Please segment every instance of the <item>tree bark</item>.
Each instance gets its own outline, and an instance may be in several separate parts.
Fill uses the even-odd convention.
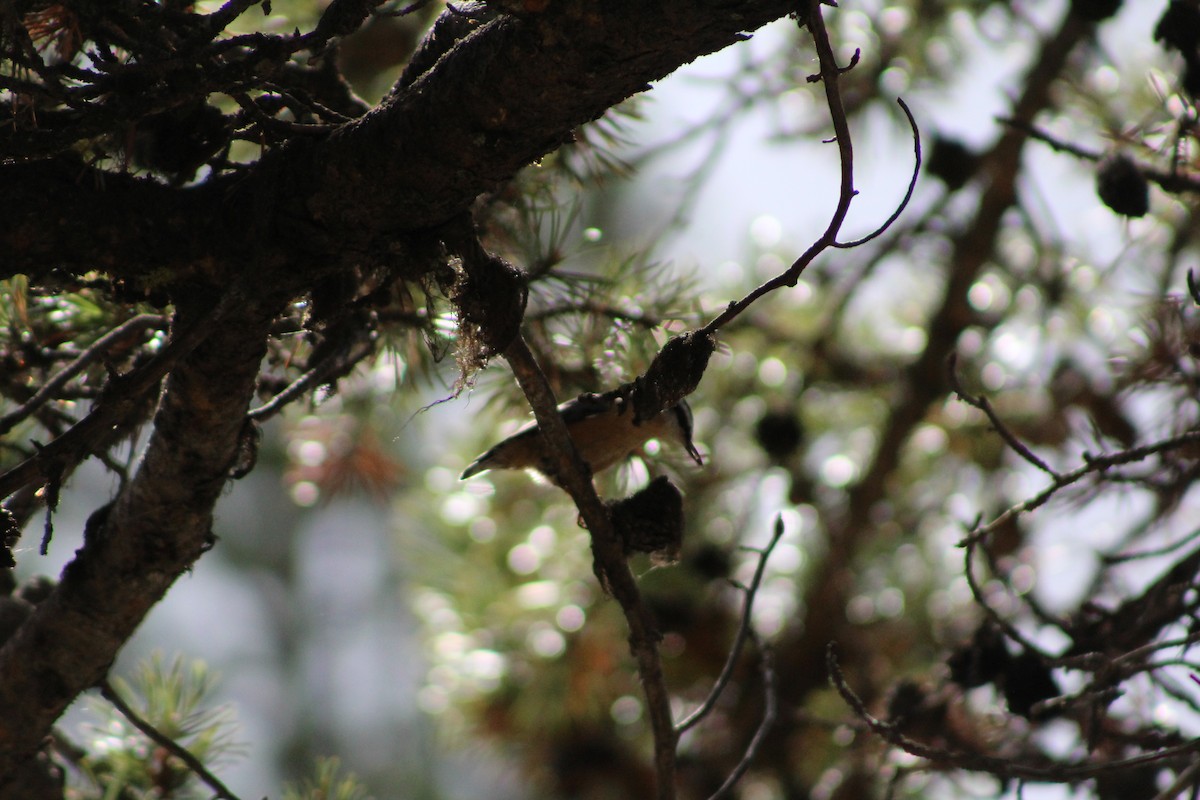
[[[154,422],[154,431],[135,474],[111,505],[92,515],[83,546],[64,570],[59,584],[0,651],[0,790],[22,761],[34,756],[54,722],[78,694],[94,686],[103,677],[122,646],[171,585],[212,543],[211,525],[214,505],[236,460],[247,408],[251,398],[275,308],[251,306],[233,310],[169,377]],[[188,312],[178,313],[176,334],[190,323]]]
[[[195,281],[218,285],[251,268],[276,287],[301,284],[316,273],[367,263],[395,264],[403,234],[442,223],[468,208],[473,200],[570,139],[575,129],[690,61],[746,38],[746,33],[788,13],[796,4],[782,0],[726,1],[702,4],[680,0],[652,3],[626,0],[598,3],[555,0],[544,13],[495,19],[464,39],[423,74],[400,86],[379,108],[323,137],[298,137],[266,155],[247,172],[186,189],[101,171],[68,159],[0,166],[0,249],[0,277],[43,274],[52,268],[80,273],[99,268],[115,276],[168,284]]]

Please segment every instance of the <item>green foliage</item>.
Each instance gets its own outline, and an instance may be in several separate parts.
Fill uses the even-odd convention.
[[[154,800],[167,797],[184,800],[212,797],[212,793],[183,762],[144,733],[110,703],[95,698],[89,702],[89,714],[96,720],[87,726],[86,755],[76,763],[78,782],[71,795],[78,800]],[[211,695],[217,680],[202,661],[187,662],[178,654],[168,662],[157,652],[139,666],[129,681],[113,677],[112,688],[153,728],[188,751],[208,768],[242,752],[242,746],[236,742],[236,724],[231,707],[211,707]]]
[[[314,768],[314,778],[307,779],[299,786],[288,786],[283,793],[283,800],[369,800],[370,795],[353,774],[344,775],[338,758],[324,758],[318,760]]]

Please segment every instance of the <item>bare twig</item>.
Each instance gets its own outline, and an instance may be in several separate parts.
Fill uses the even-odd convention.
[[[965,545],[964,566],[964,573],[973,597],[976,603],[994,623],[1000,627],[1008,637],[1022,646],[1025,650],[1036,653],[1043,659],[1052,661],[1053,657],[1045,653],[1035,644],[1025,636],[995,610],[987,600],[975,576],[973,566],[975,548],[981,541],[977,539],[972,539]]]
[[[1161,546],[1135,551],[1129,551],[1106,554],[1101,557],[1101,563],[1106,567],[1116,566],[1128,562],[1160,557],[1168,555],[1193,543],[1200,534],[1200,530],[1196,530],[1175,541],[1169,542]]]
[[[872,715],[862,700],[849,686],[837,660],[835,644],[828,647],[826,662],[830,679],[838,693],[870,730],[888,742],[915,756],[964,770],[984,772],[1003,778],[1029,780],[1052,783],[1070,783],[1147,764],[1159,762],[1200,752],[1200,739],[1194,739],[1178,745],[1161,748],[1134,756],[1106,761],[1047,762],[1035,764],[1023,763],[1014,759],[990,756],[975,752],[938,748],[914,740],[902,734],[895,726]]]
[[[753,636],[752,616],[754,600],[765,572],[767,561],[784,532],[782,516],[778,516],[776,522],[772,537],[765,547],[760,550],[757,566],[749,585],[745,587],[742,614],[739,626],[725,663],[709,694],[700,706],[675,726],[676,733],[681,734],[697,724],[707,716],[715,706],[720,696],[729,683],[747,638]]]
[[[905,195],[900,203],[886,221],[868,235],[850,242],[834,242],[832,246],[841,249],[849,249],[861,246],[880,236],[888,230],[905,210],[912,198],[919,175],[922,163],[922,152],[919,128],[911,111],[903,99],[897,97],[897,102],[905,114],[912,130],[914,154],[914,168]]]
[[[839,76],[854,65],[844,68],[838,66],[821,12],[821,0],[811,0],[806,23],[814,42],[820,65],[819,75],[809,79],[820,80],[824,86],[840,162],[840,185],[838,202],[825,231],[788,269],[757,287],[739,300],[730,302],[723,312],[701,329],[703,333],[712,334],[738,316],[764,295],[783,287],[795,287],[802,273],[815,258],[827,249],[833,247],[848,247],[871,240],[887,230],[907,204],[915,184],[916,172],[904,199],[898,208],[884,225],[858,242],[839,244],[837,238],[857,191],[854,187],[853,145],[839,84]],[[916,125],[907,107],[901,104],[916,132]],[[915,147],[918,156],[917,170],[920,164],[919,138]]]
[[[197,758],[180,744],[160,731],[151,723],[139,715],[129,704],[125,702],[107,680],[103,680],[99,685],[101,696],[110,703],[135,727],[153,741],[179,759],[216,793],[215,797],[224,800],[241,800],[232,792]]]
[[[1083,148],[1073,143],[1065,141],[1035,125],[1032,121],[1009,116],[1001,116],[996,118],[998,122],[1025,133],[1029,138],[1049,145],[1053,150],[1067,153],[1083,160],[1097,162],[1103,157],[1102,153]]]
[[[824,86],[840,159],[840,186],[838,202],[825,231],[787,270],[757,287],[739,300],[731,302],[723,312],[711,321],[701,330],[707,334],[712,334],[739,315],[762,296],[785,286],[795,286],[803,270],[822,252],[834,243],[847,214],[856,191],[853,186],[853,147],[847,118],[841,97],[838,79],[841,71],[837,64],[821,13],[819,0],[812,0],[809,5],[807,24],[817,50],[820,67],[820,78]]]
[[[167,318],[159,315],[143,314],[134,317],[117,326],[82,351],[73,361],[44,383],[36,393],[17,408],[0,418],[0,436],[5,433],[53,399],[58,391],[87,367],[98,359],[110,348],[148,329],[163,329],[168,322]]]
[[[726,778],[720,787],[711,795],[709,800],[718,800],[728,795],[748,770],[775,721],[778,711],[777,683],[772,648],[757,641],[757,637],[752,632],[761,653],[761,672],[764,684],[764,711],[758,727],[739,762]]]
[[[299,134],[317,136],[325,135],[335,128],[336,124],[328,123],[307,123],[293,122],[275,117],[264,111],[249,95],[237,92],[229,94],[247,114],[251,118],[265,128],[288,134]]]
[[[1084,161],[1099,162],[1106,157],[1104,153],[1087,149],[1063,140],[1028,122],[1001,116],[997,121],[1024,132],[1031,138],[1045,143],[1056,151],[1066,153]],[[1154,169],[1138,164],[1137,169],[1141,176],[1157,185],[1165,191],[1172,193],[1200,193],[1200,182],[1192,176],[1179,171],[1176,164],[1168,171]]]
[[[119,378],[119,386],[116,395],[99,402],[87,416],[37,452],[0,476],[0,498],[5,498],[29,482],[52,475],[58,469],[54,465],[63,461],[79,460],[86,456],[89,442],[98,432],[117,423],[127,411],[127,407],[160,381],[178,362],[194,349],[209,335],[217,321],[231,308],[240,292],[231,291],[185,330],[181,331],[145,365]]]
[[[1190,787],[1194,788],[1200,780],[1200,759],[1182,771],[1171,784],[1153,798],[1153,800],[1175,800],[1186,789]]]
[[[1084,455],[1085,463],[1074,470],[1063,473],[1056,473],[1051,483],[1040,492],[1020,503],[1013,505],[986,524],[974,526],[968,535],[959,544],[964,547],[973,540],[981,540],[1017,516],[1034,510],[1043,505],[1062,489],[1072,485],[1093,474],[1103,472],[1113,467],[1137,462],[1156,454],[1167,452],[1200,443],[1200,431],[1190,431],[1151,444],[1096,456]]]
[[[262,422],[275,416],[287,405],[318,385],[330,375],[349,368],[374,352],[374,338],[369,336],[357,340],[342,348],[307,371],[261,406],[248,412],[246,417],[257,422]]]
[[[957,354],[952,352],[949,357],[947,367],[951,388],[960,400],[982,411],[987,417],[994,429],[1011,449],[1032,465],[1056,480],[1062,476],[1028,448],[1004,422],[995,411],[989,400],[985,396],[969,394],[961,384],[957,371]]]
[[[1047,610],[1032,594],[1028,592],[1020,595],[1019,599],[1033,614],[1043,624],[1062,628],[1062,620]],[[1001,576],[1007,581],[1010,577],[998,562],[992,549],[984,542],[981,550],[989,569],[994,575]]]

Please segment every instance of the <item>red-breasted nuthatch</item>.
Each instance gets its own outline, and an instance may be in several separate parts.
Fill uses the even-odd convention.
[[[693,424],[690,407],[684,400],[637,425],[635,415],[626,397],[615,391],[603,395],[587,394],[559,406],[559,411],[582,458],[595,474],[632,455],[649,440],[656,439],[682,446],[697,464],[703,465],[702,456],[692,442]],[[534,469],[553,479],[555,470],[537,423],[530,423],[476,458],[462,473],[461,480],[490,469]]]

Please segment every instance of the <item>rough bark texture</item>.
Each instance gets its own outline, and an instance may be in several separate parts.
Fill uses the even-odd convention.
[[[794,3],[769,0],[701,4],[679,1],[648,3],[625,1],[604,3],[554,2],[545,13],[497,19],[469,36],[432,67],[369,114],[320,139],[297,139],[267,156],[249,173],[186,190],[125,176],[100,174],[77,161],[36,162],[0,167],[0,253],[0,277],[58,268],[78,272],[99,268],[114,274],[165,283],[189,278],[220,282],[251,264],[274,284],[369,260],[394,263],[402,234],[441,223],[467,208],[473,199],[568,140],[575,129],[696,57],[722,49],[793,8]]]
[[[252,306],[232,314],[170,375],[154,423],[154,432],[138,470],[108,510],[94,515],[82,547],[64,571],[58,586],[0,651],[0,788],[19,763],[34,754],[54,722],[78,694],[97,684],[122,646],[174,581],[212,544],[211,527],[214,506],[236,459],[245,414],[264,350],[271,311]]]

